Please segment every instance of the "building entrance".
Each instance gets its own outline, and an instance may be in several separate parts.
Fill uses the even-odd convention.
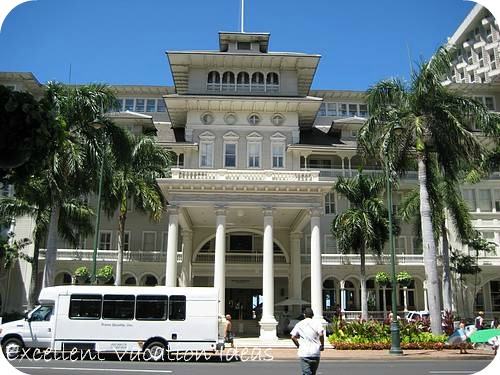
[[[226,288],[226,297],[225,308],[226,314],[230,314],[234,320],[253,320],[258,322],[260,320],[262,311],[262,289]]]

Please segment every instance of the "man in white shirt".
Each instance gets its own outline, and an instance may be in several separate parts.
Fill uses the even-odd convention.
[[[305,319],[304,319],[297,323],[291,332],[291,338],[298,349],[298,357],[300,357],[302,372],[303,375],[315,375],[319,365],[320,359],[320,352],[324,350],[324,330],[320,320],[314,320],[312,319],[314,315],[311,308],[305,308],[304,313]]]

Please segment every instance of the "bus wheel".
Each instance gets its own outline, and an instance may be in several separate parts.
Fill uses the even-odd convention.
[[[14,359],[18,357],[21,353],[22,349],[24,346],[21,340],[17,338],[13,337],[6,340],[5,341],[2,346],[3,351],[6,358],[10,360],[10,359]]]
[[[144,351],[144,356],[145,360],[151,360],[156,362],[165,360],[166,347],[164,343],[160,341],[151,341],[153,342],[149,343]]]

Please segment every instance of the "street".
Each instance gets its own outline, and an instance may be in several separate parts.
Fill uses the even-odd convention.
[[[38,375],[58,375],[67,374],[71,371],[71,375],[87,375],[91,373],[95,375],[118,373],[130,375],[139,374],[207,375],[243,375],[268,374],[279,375],[300,374],[298,361],[262,361],[202,362],[168,362],[162,363],[119,361],[63,361],[35,362],[25,359],[10,362],[23,373]],[[398,375],[463,374],[472,374],[485,368],[491,362],[486,360],[441,360],[437,361],[417,360],[371,361],[336,361],[328,360],[321,363],[317,374],[362,375]]]

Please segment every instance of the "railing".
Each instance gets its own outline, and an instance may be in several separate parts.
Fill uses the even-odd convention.
[[[166,262],[166,253],[157,251],[125,251],[123,257],[124,261],[147,262]],[[86,250],[74,249],[58,249],[57,254],[57,260],[71,260],[92,261],[93,257],[93,250],[85,249]],[[98,250],[96,259],[101,262],[106,261],[117,261],[118,250]],[[182,262],[182,252],[177,252],[177,261],[178,263]],[[40,254],[41,259],[45,259],[46,249],[41,249]]]
[[[359,173],[357,169],[353,169],[325,168],[316,168],[312,166],[307,169],[313,171],[319,171],[319,178],[328,178],[346,177],[355,176]],[[381,175],[385,172],[380,169],[363,169],[363,174],[373,176],[377,176]],[[415,180],[418,178],[417,171],[409,171],[401,178],[406,179]]]
[[[320,171],[288,171],[266,170],[239,170],[217,169],[206,170],[202,169],[190,169],[172,168],[172,179],[177,180],[214,180],[237,181],[273,181],[302,182],[310,182],[319,181]]]
[[[236,264],[263,264],[263,253],[244,253],[240,254],[236,253],[226,253],[226,262]],[[200,252],[195,259],[195,263],[214,263],[215,259],[215,253],[208,253]],[[286,259],[285,255],[281,254],[274,254],[274,263],[278,264],[282,264],[286,263]]]
[[[322,265],[360,265],[360,256],[357,254],[322,254]],[[423,254],[396,254],[396,263],[410,265],[415,264],[419,265],[423,264]],[[367,265],[381,265],[390,264],[391,258],[390,254],[383,254],[379,257],[372,254],[366,254],[365,263]],[[310,254],[302,254],[301,257],[302,263],[310,263]]]
[[[388,318],[389,310],[384,313],[384,311],[368,311],[368,320],[374,320],[383,321]],[[359,319],[361,315],[361,310],[345,310],[343,314],[342,318],[347,321],[351,321]],[[331,320],[336,316],[336,311],[324,311],[323,316]],[[406,315],[404,311],[397,311],[397,315],[402,318]]]

